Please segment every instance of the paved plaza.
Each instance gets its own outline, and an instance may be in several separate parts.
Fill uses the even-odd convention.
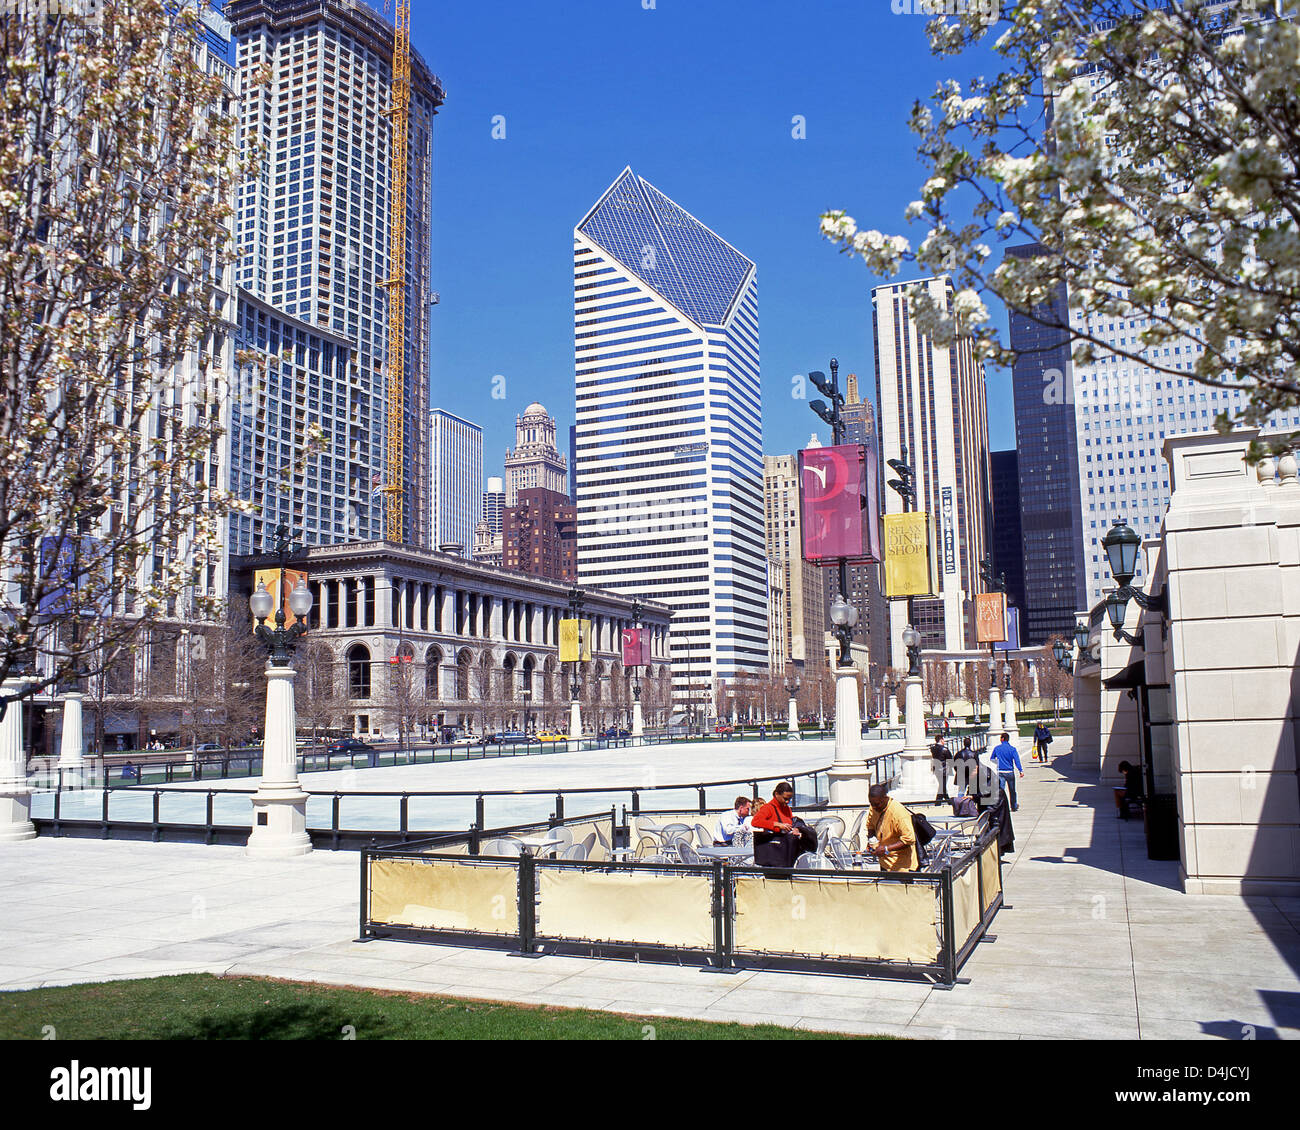
[[[992,925],[997,940],[980,944],[962,974],[970,981],[948,991],[905,982],[817,974],[756,971],[726,973],[662,964],[549,956],[527,960],[499,951],[388,941],[358,942],[358,856],[322,851],[284,863],[248,860],[240,848],[44,838],[0,847],[0,990],[202,971],[657,1015],[746,1022],[775,1021],[799,1028],[931,1038],[1300,1039],[1300,898],[1184,896],[1177,886],[1177,863],[1147,860],[1141,822],[1117,821],[1110,792],[1070,770],[1069,739],[1057,739],[1052,766],[1027,765],[1015,821],[1017,852],[1004,861],[1007,903]],[[532,774],[543,770],[521,759],[499,763]]]

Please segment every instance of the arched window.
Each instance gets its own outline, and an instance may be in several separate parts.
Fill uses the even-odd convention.
[[[347,657],[349,680],[349,696],[353,699],[369,699],[371,695],[371,658],[369,650],[363,645],[357,644],[348,650]]]

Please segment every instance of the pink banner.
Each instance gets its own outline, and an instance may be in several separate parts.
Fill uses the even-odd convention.
[[[844,559],[854,564],[881,561],[874,448],[860,443],[807,449],[799,452],[803,555],[806,561],[829,565]]]
[[[648,665],[650,661],[650,642],[648,633],[639,628],[630,628],[622,630],[623,667],[627,668]]]

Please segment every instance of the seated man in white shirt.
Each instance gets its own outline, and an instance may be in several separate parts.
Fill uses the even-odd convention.
[[[731,846],[738,830],[748,823],[751,813],[751,798],[744,796],[736,798],[733,811],[726,812],[718,819],[714,831],[714,846]]]

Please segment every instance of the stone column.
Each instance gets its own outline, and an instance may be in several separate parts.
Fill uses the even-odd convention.
[[[940,791],[925,733],[922,679],[919,675],[909,677],[904,681],[905,693],[905,743],[902,752],[903,761],[899,783],[891,794],[904,803],[933,801]]]
[[[1011,689],[1007,688],[1003,702],[1004,722],[1003,728],[1008,732],[1011,740],[1015,742],[1018,736],[1018,728],[1016,715],[1017,705],[1015,697]]]
[[[897,728],[900,724],[897,696],[896,691],[888,695],[888,726]]]
[[[287,666],[273,666],[268,663],[266,673],[268,682],[262,774],[258,790],[253,797],[253,825],[247,848],[248,856],[259,858],[282,858],[303,855],[313,850],[306,828],[306,794],[299,785],[296,760],[296,719],[294,689],[295,670]]]
[[[642,708],[639,697],[633,701],[632,732],[632,736],[635,745],[640,745],[644,743],[644,730]]]
[[[795,697],[791,696],[788,701],[788,724],[787,729],[790,736],[796,739],[801,737],[799,729],[797,701]]]
[[[836,668],[835,760],[828,773],[830,801],[831,805],[846,805],[863,806],[867,804],[870,781],[868,767],[862,755],[861,718],[856,667],[845,666]]]
[[[1002,729],[1002,716],[1001,693],[997,683],[997,677],[996,673],[989,690],[989,711],[988,730],[991,741],[996,743]]]
[[[71,690],[64,693],[64,700],[60,754],[57,764],[60,786],[66,788],[81,788],[84,783],[84,742],[82,701],[84,696],[77,690]]]
[[[21,698],[8,702],[4,717],[0,721],[0,842],[12,842],[30,839],[36,837],[36,830],[30,819],[30,790],[27,783],[25,752],[23,746],[23,703]],[[26,679],[10,678],[0,684],[0,690],[6,697],[19,694],[26,687]]]

